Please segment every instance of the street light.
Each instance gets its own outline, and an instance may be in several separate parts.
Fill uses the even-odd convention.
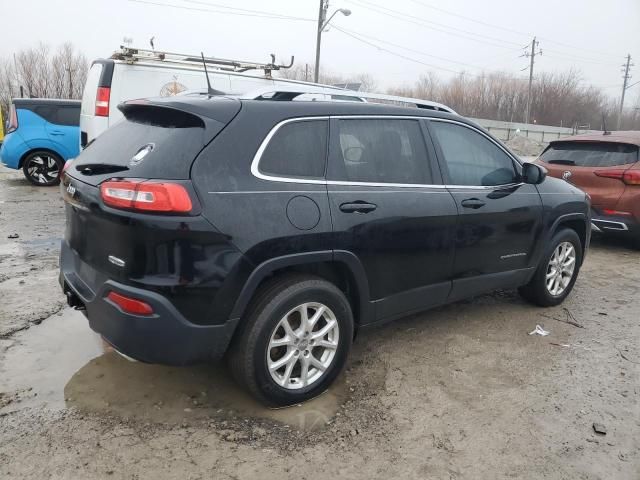
[[[319,76],[320,50],[321,48],[321,38],[323,30],[327,27],[333,18],[337,13],[341,13],[345,16],[351,15],[351,10],[343,8],[335,10],[327,20],[326,17],[328,6],[328,1],[324,0],[320,0],[317,35],[315,64],[314,77],[314,82],[318,84]]]

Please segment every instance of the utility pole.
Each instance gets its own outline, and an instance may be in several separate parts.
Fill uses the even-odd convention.
[[[623,85],[621,97],[621,101],[618,114],[617,125],[616,130],[620,130],[622,121],[622,116],[626,91],[629,87],[627,86],[628,82],[631,77],[630,73],[630,67],[634,65],[631,62],[631,54],[627,54],[626,64],[622,66],[624,68]]]
[[[318,84],[319,76],[320,52],[322,31],[324,27],[328,8],[328,0],[319,0],[319,8],[317,28],[316,51],[315,63],[314,76],[314,82]]]
[[[327,13],[329,6],[329,0],[320,0],[319,7],[316,47],[315,69],[314,74],[314,82],[318,83],[319,78],[320,60],[321,40],[322,32],[329,24],[336,14],[340,13],[345,16],[351,15],[351,10],[344,8],[337,9],[327,18]]]
[[[532,87],[535,58],[536,55],[542,55],[542,50],[536,51],[537,46],[539,45],[539,41],[534,37],[531,43],[531,52],[525,52],[524,57],[530,57],[529,76],[528,92],[527,99],[525,119],[525,123],[529,124],[530,120],[530,113],[532,101]]]

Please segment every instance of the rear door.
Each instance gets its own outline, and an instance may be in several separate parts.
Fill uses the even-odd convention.
[[[334,231],[334,248],[354,253],[362,263],[368,279],[371,299],[375,302],[376,319],[380,320],[443,303],[448,296],[451,286],[451,270],[453,262],[453,240],[457,211],[452,197],[444,187],[435,160],[435,153],[421,120],[413,118],[391,117],[341,117],[331,119],[330,159],[327,178],[329,199]]]
[[[612,170],[617,171],[628,168],[638,161],[638,146],[613,142],[564,141],[558,141],[551,144],[543,153],[540,158],[550,175],[558,178],[562,178],[587,192],[591,197],[593,207],[599,210],[605,208],[614,208],[625,189],[625,184],[618,179],[598,175]]]
[[[455,239],[455,259],[453,267],[453,285],[451,300],[462,298],[493,289],[517,284],[527,276],[542,230],[542,205],[539,193],[534,185],[520,183],[517,163],[503,148],[480,130],[462,123],[433,119],[428,123],[436,141],[438,156],[447,186],[455,200],[459,213]]]
[[[79,133],[80,105],[57,105],[51,107],[51,114],[45,127],[50,140],[58,147],[58,151],[64,154],[66,159],[76,156],[79,152]]]

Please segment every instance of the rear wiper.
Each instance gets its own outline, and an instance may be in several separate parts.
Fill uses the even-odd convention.
[[[574,165],[575,167],[575,161],[566,159],[552,159],[554,160],[550,160],[546,163],[558,164],[569,165]]]
[[[96,175],[110,173],[114,173],[129,170],[127,166],[122,165],[99,163],[95,164],[88,164],[78,165],[76,168],[79,172],[85,175]]]

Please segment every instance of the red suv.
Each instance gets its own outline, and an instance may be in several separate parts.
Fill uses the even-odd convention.
[[[592,199],[592,231],[608,234],[614,234],[631,238],[635,246],[640,248],[640,131],[621,131],[612,133],[578,135],[551,142],[536,162],[548,169],[549,175],[563,179],[586,191]]]

